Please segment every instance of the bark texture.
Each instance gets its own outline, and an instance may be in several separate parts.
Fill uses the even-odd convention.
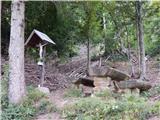
[[[11,12],[11,31],[10,36],[9,53],[9,93],[8,98],[9,96],[9,102],[12,103],[16,104],[21,103],[24,97],[26,92],[25,90],[25,86],[24,69],[24,14],[25,8],[24,1],[12,1]]]
[[[142,91],[148,90],[153,86],[148,82],[147,82],[140,80],[129,80],[127,81],[122,81],[118,83],[117,81],[117,83],[120,89],[133,89],[137,88],[141,90]]]
[[[110,67],[108,66],[101,66],[103,67],[98,68],[100,67],[94,67],[90,68],[90,71],[89,76],[92,77],[109,77],[113,80],[118,81],[128,80],[130,78],[130,74],[129,76],[128,74],[118,70]]]
[[[90,40],[88,36],[87,45],[87,71],[89,74],[90,68]]]
[[[142,2],[138,1],[136,1],[136,13],[137,19],[136,17],[137,21],[137,25],[138,29],[137,27],[138,33],[139,47],[139,52],[140,56],[139,54],[140,58],[140,78],[143,79],[146,77],[146,71],[145,56],[145,50],[144,43],[143,28],[143,24],[142,20],[143,22],[142,17]]]

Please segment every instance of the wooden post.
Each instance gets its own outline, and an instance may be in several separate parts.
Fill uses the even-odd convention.
[[[46,47],[44,46],[42,57],[43,59],[42,58],[43,65],[40,67],[42,67],[41,70],[41,81],[40,85],[43,86],[44,85],[45,71],[45,57],[46,51]]]

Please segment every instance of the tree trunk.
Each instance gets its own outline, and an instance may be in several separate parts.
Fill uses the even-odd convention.
[[[87,71],[89,75],[90,69],[90,41],[88,37],[87,44]]]
[[[1,14],[1,0],[0,2],[0,16],[3,16]],[[0,61],[1,59],[1,44],[0,45]],[[0,73],[2,73],[1,70],[1,66],[0,69]],[[0,24],[1,22],[1,17],[0,18]],[[1,33],[0,32],[0,37],[1,38]],[[0,67],[1,65],[1,60],[0,62]],[[1,74],[0,76],[0,81],[1,79]],[[1,83],[0,85],[0,90],[1,88]],[[0,39],[0,44],[1,42],[1,40],[2,39]],[[1,25],[0,28],[1,30]]]
[[[17,104],[21,103],[26,93],[25,88],[24,68],[24,16],[25,6],[24,1],[12,1],[11,10],[11,30],[10,37],[9,54],[9,93],[8,98],[9,96],[9,102],[12,103]]]
[[[137,48],[138,62],[138,71],[140,75],[140,54],[139,41],[139,37],[138,26],[138,22],[136,20],[136,30],[137,44],[138,45]],[[138,17],[136,19],[139,17],[135,16]]]
[[[140,78],[143,79],[146,77],[146,71],[145,56],[145,52],[144,41],[143,30],[142,15],[142,2],[138,1],[136,1],[136,10],[137,16],[136,14],[137,18],[137,22],[138,32],[139,48],[140,60]]]
[[[151,83],[140,80],[142,79],[137,80],[133,80],[131,79],[127,81],[123,81],[117,82],[117,83],[120,89],[128,89],[126,88],[133,89],[137,88],[140,89],[142,91],[148,90],[152,87]]]
[[[106,22],[105,13],[103,13],[103,24],[104,36],[104,40],[105,52],[107,51],[107,46],[106,33]]]
[[[132,64],[131,52],[131,48],[129,40],[129,34],[128,36],[129,32],[127,26],[124,27],[126,27],[127,37],[127,45],[128,43],[127,48],[128,46],[127,54],[130,66],[131,70],[131,76],[135,77],[133,76],[135,76],[134,67],[133,62]]]

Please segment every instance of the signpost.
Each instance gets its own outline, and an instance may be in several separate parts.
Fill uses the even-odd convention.
[[[37,63],[41,72],[40,81],[39,86],[42,87],[43,87],[44,83],[45,79],[44,81],[45,75],[45,59],[46,49],[46,45],[50,43],[50,44],[54,44],[55,46],[55,43],[45,34],[39,31],[34,29],[27,40],[25,44],[25,46],[28,46],[36,48],[37,46],[39,49],[39,58],[38,63]]]

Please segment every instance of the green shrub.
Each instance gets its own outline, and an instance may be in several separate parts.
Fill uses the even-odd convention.
[[[37,107],[39,115],[40,114],[52,112],[56,112],[57,110],[56,106],[49,101],[48,99],[44,98],[40,100],[38,106]]]
[[[5,120],[30,120],[34,117],[36,112],[35,108],[30,105],[31,106],[17,105],[9,104],[7,108],[5,108],[2,112],[2,119]]]
[[[148,91],[142,93],[141,95],[144,97],[152,97],[156,95],[160,94],[160,84],[157,85],[153,87]]]
[[[14,120],[12,119],[19,120],[29,120],[33,119],[36,115],[41,114],[45,112],[48,112],[55,111],[56,108],[51,103],[45,94],[40,92],[40,91],[35,88],[34,88],[30,86],[27,89],[27,94],[26,98],[25,98],[23,103],[19,105],[9,104],[5,105],[5,107],[2,107],[2,119],[5,120]],[[5,100],[1,103],[8,103],[8,100]]]
[[[156,116],[160,115],[160,101],[156,102],[151,108],[150,112],[150,116],[154,116],[158,115]]]
[[[147,101],[145,98],[133,95],[126,94],[128,95],[126,95],[121,96],[119,99],[109,98],[111,99],[106,98],[106,99],[100,97],[96,97],[82,98],[74,104],[72,105],[66,106],[62,112],[66,119],[69,120],[81,119],[86,120],[105,120],[103,119],[110,120],[134,120],[144,120],[149,116],[147,116],[151,110],[150,108],[153,108],[149,105],[148,105]]]
[[[81,90],[74,87],[71,87],[69,90],[68,88],[64,95],[64,97],[81,97],[82,95],[82,91]]]
[[[1,87],[1,103],[2,109],[7,107],[8,105],[8,94],[7,96],[8,88],[9,74],[9,67],[7,64],[2,67],[2,68],[4,72],[3,76],[2,74]]]
[[[28,100],[31,100],[31,102],[36,102],[42,98],[47,97],[46,94],[43,93],[37,89],[33,88],[35,87],[29,86],[27,89],[28,93],[27,94]]]

